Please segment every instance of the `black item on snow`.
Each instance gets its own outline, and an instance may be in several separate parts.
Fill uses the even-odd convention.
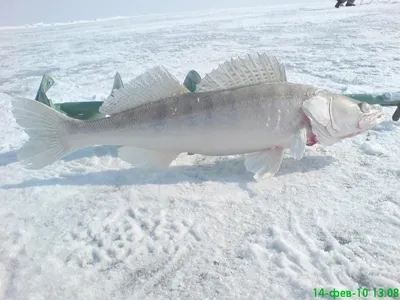
[[[337,2],[335,6],[335,8],[339,8],[339,7],[344,5],[345,2],[346,4],[346,6],[355,6],[354,2],[356,1],[354,0],[337,0]]]
[[[338,7],[341,6],[348,0],[337,0],[337,2],[335,6],[336,8],[340,8]]]
[[[397,107],[396,111],[395,112],[392,117],[393,122],[394,121],[398,121],[400,118],[400,103]]]

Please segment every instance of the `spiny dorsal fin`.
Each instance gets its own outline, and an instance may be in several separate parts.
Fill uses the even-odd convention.
[[[104,102],[100,108],[100,113],[111,115],[136,107],[145,103],[156,101],[163,98],[170,97],[185,91],[185,89],[172,74],[171,74],[163,67],[159,66],[151,69],[135,78],[119,89],[114,89]]]
[[[257,54],[255,55],[248,55],[248,57],[244,58],[231,59],[231,60],[219,65],[218,68],[212,71],[205,76],[197,87],[196,92],[202,92],[219,90],[261,83],[287,82],[285,67],[281,64],[280,64],[275,56],[268,56],[265,54]]]

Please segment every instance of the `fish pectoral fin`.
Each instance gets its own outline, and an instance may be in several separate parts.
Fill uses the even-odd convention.
[[[299,160],[303,157],[305,151],[307,140],[307,128],[303,127],[297,131],[294,137],[291,142],[290,151],[290,152],[294,159]]]
[[[266,178],[273,177],[278,171],[280,167],[283,157],[283,148],[278,147],[261,152],[252,153],[247,155],[246,156],[244,163],[247,171],[254,173],[254,179],[259,180]]]
[[[146,169],[162,170],[168,168],[172,162],[180,153],[162,152],[155,150],[140,148],[132,146],[123,146],[118,149],[118,156],[123,160],[133,165],[134,167]]]

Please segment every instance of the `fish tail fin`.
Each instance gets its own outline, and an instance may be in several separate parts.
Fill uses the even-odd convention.
[[[71,152],[71,147],[68,142],[68,136],[66,132],[67,125],[72,119],[53,109],[37,101],[23,98],[19,98],[12,101],[12,111],[18,125],[20,125],[29,136],[29,140],[22,146],[17,155],[20,162],[28,169],[40,169],[52,163]]]

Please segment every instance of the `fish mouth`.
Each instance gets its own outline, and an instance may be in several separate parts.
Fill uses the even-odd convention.
[[[373,128],[385,120],[385,116],[384,111],[380,110],[378,111],[373,113],[365,116],[361,119],[357,127],[358,127],[359,131],[356,132],[351,134],[346,135],[341,137],[343,139],[353,137],[364,132]]]
[[[358,127],[360,130],[365,131],[370,129],[374,127],[379,124],[385,120],[385,114],[381,108],[373,113],[366,115],[363,116],[359,122]]]

